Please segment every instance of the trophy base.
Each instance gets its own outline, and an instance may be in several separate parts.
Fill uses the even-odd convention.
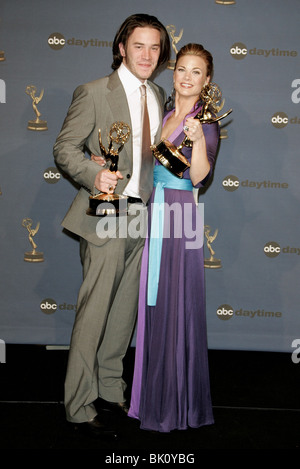
[[[24,257],[24,261],[29,262],[42,262],[44,261],[44,257],[42,252],[30,251],[32,252],[25,252]]]
[[[221,260],[219,259],[212,259],[214,260],[205,259],[204,262],[204,267],[207,268],[213,268],[215,269],[220,268],[222,267]]]
[[[167,140],[162,140],[156,145],[151,146],[151,149],[156,159],[165,167],[175,175],[182,179],[184,171],[190,167],[190,164],[183,154],[182,155],[176,146],[171,143]]]
[[[47,121],[28,121],[28,124],[27,129],[37,131],[41,131],[48,130],[47,123]]]
[[[128,197],[126,196],[114,194],[97,194],[99,195],[89,197],[89,207],[86,212],[87,215],[94,216],[107,216],[111,215],[114,216],[118,216],[123,214],[127,214],[127,201]]]

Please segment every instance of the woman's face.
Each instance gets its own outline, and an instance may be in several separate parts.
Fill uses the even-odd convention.
[[[202,89],[205,85],[209,83],[210,77],[207,76],[207,66],[205,60],[201,57],[193,55],[185,55],[180,58],[177,63],[176,68],[174,72],[174,88],[177,94],[188,97],[194,96],[196,102]]]

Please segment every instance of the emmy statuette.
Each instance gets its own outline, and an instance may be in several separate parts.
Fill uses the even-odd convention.
[[[101,131],[99,128],[99,143],[102,156],[111,161],[110,171],[115,173],[118,169],[119,153],[123,149],[124,145],[128,140],[130,136],[130,128],[125,122],[116,122],[110,127],[109,138],[109,145],[107,150],[102,142]],[[127,213],[127,205],[126,201],[128,197],[123,195],[115,194],[100,193],[89,197],[89,208],[86,213],[89,215],[95,216],[118,215],[122,213]],[[114,148],[113,144],[118,145],[118,148]]]
[[[25,252],[24,257],[24,261],[29,262],[42,262],[44,261],[44,257],[42,252],[38,252],[37,250],[37,246],[33,239],[33,238],[36,234],[38,231],[40,226],[40,222],[38,222],[36,228],[32,230],[32,220],[29,218],[24,218],[22,222],[22,226],[26,228],[28,232],[28,235],[29,241],[32,247],[32,251]]]
[[[205,226],[205,234],[207,241],[207,247],[210,253],[210,258],[204,260],[204,267],[214,269],[222,267],[221,262],[221,260],[214,257],[215,253],[215,252],[212,248],[212,244],[213,242],[216,238],[218,233],[218,229],[216,229],[214,235],[210,235],[210,226],[206,225]]]
[[[40,96],[36,96],[37,88],[33,85],[29,85],[26,89],[26,94],[27,94],[31,97],[33,109],[36,115],[36,119],[34,120],[30,120],[28,121],[28,125],[27,127],[29,130],[40,131],[48,130],[47,123],[47,121],[43,120],[40,119],[41,114],[37,108],[37,104],[42,100],[44,93],[44,89],[41,90]]]

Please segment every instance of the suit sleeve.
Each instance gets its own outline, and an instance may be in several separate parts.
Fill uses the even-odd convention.
[[[93,190],[96,175],[99,171],[99,165],[85,156],[85,144],[87,139],[95,127],[95,103],[92,93],[87,85],[80,85],[74,92],[72,101],[60,132],[54,145],[53,154],[56,162],[59,167],[77,183],[91,191]]]

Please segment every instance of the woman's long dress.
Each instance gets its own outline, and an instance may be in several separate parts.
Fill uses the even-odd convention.
[[[149,237],[146,241],[142,260],[135,365],[129,416],[140,420],[140,429],[167,432],[177,429],[183,430],[189,427],[195,428],[214,423],[211,400],[208,362],[205,299],[203,245],[203,219],[200,211],[195,204],[193,191],[164,188],[164,202],[169,206],[178,207],[170,225],[170,236],[163,237],[159,278],[156,306],[147,306],[147,292],[149,257]],[[203,126],[206,141],[208,157],[211,165],[211,175],[216,155],[219,137],[219,124],[208,124]],[[179,129],[168,139],[178,146],[184,138],[183,122]],[[185,156],[190,160],[192,150],[185,148]],[[191,239],[191,230],[198,229],[195,238]],[[189,221],[184,220],[184,212],[187,208]],[[149,210],[149,233],[151,228],[151,210]],[[183,177],[189,179],[189,170],[186,170]],[[170,216],[165,217],[165,230]],[[154,202],[155,188],[150,201]],[[197,187],[202,187],[202,182]]]

